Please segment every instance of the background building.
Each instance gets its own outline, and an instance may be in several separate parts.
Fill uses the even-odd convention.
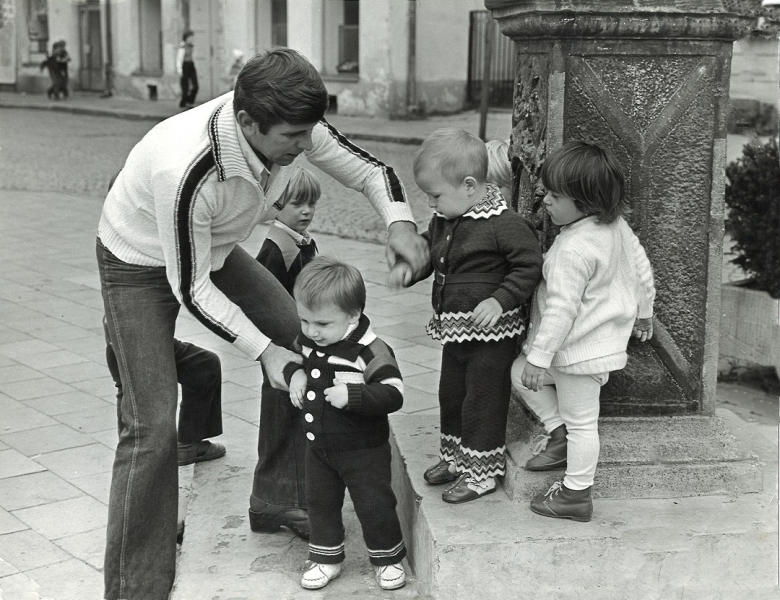
[[[200,85],[199,102],[231,89],[230,69],[238,50],[247,58],[274,45],[288,45],[303,52],[320,71],[331,94],[331,102],[337,112],[351,115],[398,116],[414,111],[445,114],[477,105],[482,81],[482,61],[486,28],[496,26],[479,0],[223,0],[0,0],[0,86],[41,94],[49,85],[47,74],[38,67],[55,40],[65,40],[71,57],[70,76],[72,89],[106,91],[109,72],[114,93],[144,99],[178,97],[179,89],[175,66],[176,52],[185,29],[194,30],[195,59]],[[736,44],[732,81],[732,95],[774,103],[778,93],[777,40],[774,36],[756,36]],[[514,62],[513,42],[496,32],[493,43],[491,75],[491,106],[511,106]]]

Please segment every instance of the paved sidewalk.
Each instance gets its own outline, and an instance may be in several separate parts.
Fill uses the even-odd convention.
[[[102,311],[94,253],[94,234],[102,201],[54,193],[0,191],[0,357],[0,598],[18,600],[36,599],[77,600],[102,598],[102,562],[110,473],[116,437],[114,387],[106,369],[101,321]],[[368,312],[379,332],[396,348],[407,383],[405,413],[436,415],[439,348],[424,335],[422,326],[427,318],[428,294],[426,285],[407,292],[391,293],[381,284],[384,279],[383,247],[329,236],[317,236],[322,250],[357,262],[369,284]],[[223,360],[226,429],[237,432],[257,427],[260,378],[259,367],[185,316],[181,319],[178,335],[217,350]],[[720,400],[748,420],[761,418],[760,432],[776,442],[776,427],[769,415],[749,412],[767,404],[777,413],[777,399],[733,385],[719,387]],[[252,434],[248,436],[247,447],[228,447],[228,453],[253,452]],[[251,251],[259,247],[263,234],[258,230],[246,244]],[[744,409],[742,395],[756,400]],[[193,471],[182,469],[183,480]]]
[[[176,100],[151,101],[120,97],[105,98],[96,93],[81,92],[75,91],[68,100],[49,100],[45,94],[31,94],[8,92],[0,92],[0,108],[24,108],[67,112],[78,114],[98,115],[157,122],[181,111]],[[342,132],[357,140],[369,140],[398,143],[419,144],[433,131],[439,127],[452,126],[478,134],[479,126],[479,113],[473,110],[451,115],[434,116],[420,120],[394,120],[366,117],[354,117],[328,113],[325,118]],[[488,139],[508,139],[511,131],[511,112],[507,110],[489,111],[485,134]]]
[[[44,192],[15,192],[0,190],[0,461],[0,600],[102,599],[102,563],[110,473],[116,439],[116,419],[113,384],[105,367],[101,301],[94,252],[94,236],[103,199]],[[440,349],[422,331],[428,316],[428,289],[425,285],[397,294],[384,288],[383,246],[317,234],[321,250],[357,262],[370,286],[367,312],[378,330],[397,351],[406,382],[405,413],[434,415],[438,412],[436,395]],[[228,457],[254,452],[252,431],[257,429],[260,374],[257,365],[183,315],[177,332],[181,337],[219,351],[223,362],[226,438],[244,439],[246,446],[228,446]],[[174,105],[77,94],[67,102],[51,103],[44,97],[1,93],[0,107],[16,106],[111,112],[123,118],[161,119],[175,111]],[[333,123],[351,135],[402,135],[409,142],[446,123],[476,131],[479,119],[474,112],[455,116],[414,122],[388,121],[333,116]],[[718,387],[719,402],[747,421],[755,421],[760,434],[777,444],[777,398],[729,383]],[[490,114],[496,125],[495,137],[508,137],[509,113]],[[264,233],[259,229],[246,244],[250,251],[258,249]],[[342,590],[354,585],[356,597],[360,597],[361,578],[345,579]],[[190,481],[193,468],[179,470],[183,483]],[[247,475],[247,494],[252,478]],[[219,460],[208,467],[219,468]]]

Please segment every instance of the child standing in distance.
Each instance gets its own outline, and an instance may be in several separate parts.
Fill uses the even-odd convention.
[[[484,143],[472,134],[453,128],[436,130],[423,144],[413,162],[414,177],[419,188],[427,194],[429,205],[435,213],[424,236],[429,241],[431,258],[430,269],[422,278],[434,273],[432,300],[434,315],[426,329],[432,338],[441,340],[443,347],[439,396],[441,431],[439,462],[425,471],[424,478],[431,485],[449,484],[441,498],[450,503],[467,502],[496,491],[496,477],[505,474],[505,430],[511,390],[510,369],[516,354],[516,336],[524,331],[523,305],[532,294],[541,276],[542,257],[538,241],[524,219],[510,208],[497,186],[485,182],[488,166],[488,154]],[[409,266],[402,263],[395,266],[387,279],[392,286],[413,284]]]
[[[316,204],[320,197],[321,191],[319,183],[310,172],[304,169],[299,169],[292,176],[280,199],[275,206],[280,211],[272,223],[262,247],[256,259],[274,275],[291,295],[297,277],[303,267],[313,259],[317,251],[316,244],[307,230],[314,216]]]
[[[179,107],[183,109],[191,108],[194,105],[196,96],[199,89],[198,82],[197,73],[194,60],[194,32],[190,30],[186,30],[183,34],[182,39],[176,57],[176,63],[177,73],[180,79],[181,97]]]
[[[566,467],[565,477],[552,485],[548,491],[533,498],[531,508],[536,514],[588,522],[592,515],[591,489],[599,454],[598,420],[600,387],[608,380],[609,372],[626,366],[628,341],[632,334],[643,342],[652,337],[652,320],[655,291],[651,266],[643,248],[624,218],[629,209],[624,194],[624,178],[619,166],[611,156],[597,145],[571,140],[550,155],[541,170],[541,179],[547,190],[544,203],[553,223],[563,228],[545,256],[542,281],[535,297],[528,337],[512,369],[513,384],[527,405],[538,415],[548,433],[536,455],[526,463],[526,469],[540,471]]]
[[[291,362],[285,369],[292,403],[302,409],[305,434],[308,440],[305,458],[305,480],[310,528],[309,561],[300,585],[307,589],[320,589],[340,575],[344,555],[344,531],[341,513],[345,488],[349,490],[378,583],[383,590],[397,589],[405,585],[405,572],[401,562],[406,553],[392,489],[388,415],[403,405],[403,382],[392,349],[372,332],[369,319],[363,314],[366,296],[363,279],[356,268],[321,255],[303,269],[297,279],[294,291],[302,332],[297,341],[302,350],[303,366]]]

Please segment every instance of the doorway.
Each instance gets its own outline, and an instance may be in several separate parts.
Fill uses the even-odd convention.
[[[79,5],[79,49],[80,55],[79,84],[80,90],[101,91],[105,88],[104,81],[101,35],[100,6],[96,4]]]

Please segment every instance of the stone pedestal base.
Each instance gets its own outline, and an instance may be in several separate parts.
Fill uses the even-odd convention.
[[[777,586],[777,500],[775,494],[778,464],[767,465],[763,474],[747,468],[751,487],[761,489],[760,476],[765,477],[766,492],[754,494],[642,499],[596,498],[592,522],[584,523],[541,517],[531,512],[526,503],[509,501],[501,489],[489,496],[461,505],[450,505],[441,500],[442,487],[425,484],[421,473],[437,460],[439,434],[436,416],[392,415],[391,419],[393,455],[393,482],[409,560],[415,574],[420,597],[438,600],[496,600],[517,597],[604,600],[623,600],[627,598],[752,600],[756,598],[779,598]],[[741,423],[745,433],[731,428],[732,419],[725,410],[719,419],[710,419],[709,424],[689,423],[676,426],[687,433],[697,430],[721,436],[709,443],[676,450],[677,440],[665,445],[661,440],[673,437],[657,430],[658,440],[651,444],[642,432],[625,441],[635,447],[618,451],[624,456],[646,456],[651,446],[677,458],[690,452],[689,488],[696,488],[703,477],[700,466],[707,464],[706,453],[722,445],[717,455],[735,458],[723,461],[722,473],[743,472],[747,463],[738,460],[731,438],[755,437],[753,448],[767,463],[776,459],[776,448],[750,424]],[[673,481],[682,488],[683,472],[659,478],[656,495]],[[606,478],[601,484],[610,490],[618,487]],[[736,482],[738,477],[724,474],[724,481]],[[626,476],[622,477],[625,489],[633,487]],[[754,458],[752,464],[756,469],[761,461]],[[620,423],[631,431],[632,423]],[[649,473],[636,478],[652,479]],[[618,443],[608,453],[617,451]]]
[[[744,439],[742,421],[729,412],[725,411],[714,416],[685,416],[660,418],[616,417],[600,419],[599,426],[601,451],[593,492],[593,498],[676,498],[692,496],[760,492],[763,488],[762,476],[763,464],[750,450],[750,440]],[[525,502],[563,477],[564,470],[541,472],[526,471],[523,467],[531,455],[531,438],[544,430],[518,410],[512,421],[529,420],[521,430],[529,433],[527,438],[508,443],[508,463],[504,486],[509,496],[518,501]]]

